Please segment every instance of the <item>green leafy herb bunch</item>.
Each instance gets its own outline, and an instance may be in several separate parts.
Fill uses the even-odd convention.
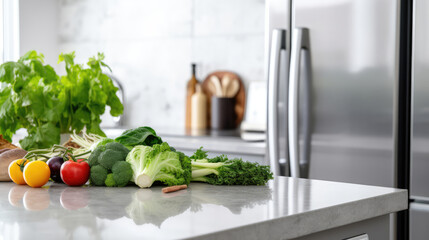
[[[26,150],[48,148],[60,142],[60,133],[80,132],[85,127],[87,132],[105,136],[100,127],[101,121],[100,117],[105,111],[106,106],[110,106],[110,114],[117,117],[123,113],[123,106],[116,94],[117,90],[109,76],[102,72],[102,68],[111,69],[103,62],[104,54],[100,53],[95,57],[90,57],[87,66],[74,63],[75,53],[60,54],[58,63],[65,62],[66,75],[58,76],[54,69],[49,65],[44,64],[44,55],[33,50],[28,52],[16,62],[4,62],[0,67],[0,133],[10,142],[14,133],[21,128],[26,128],[29,135],[20,141],[20,145]]]

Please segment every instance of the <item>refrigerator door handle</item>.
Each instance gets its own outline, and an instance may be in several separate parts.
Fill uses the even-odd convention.
[[[279,88],[280,64],[280,59],[281,49],[285,50],[286,30],[282,29],[274,29],[272,33],[272,37],[269,61],[268,84],[268,145],[270,164],[272,172],[276,175],[280,175],[279,152],[278,115]]]
[[[296,28],[292,31],[291,50],[291,54],[289,78],[288,110],[288,135],[289,149],[290,171],[292,177],[301,177],[300,170],[299,145],[299,123],[298,125],[299,118],[299,87],[301,54],[301,50],[309,50],[309,33],[308,29],[304,28]]]

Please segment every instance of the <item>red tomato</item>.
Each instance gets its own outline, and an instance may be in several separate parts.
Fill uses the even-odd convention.
[[[70,186],[79,186],[83,185],[88,181],[90,173],[90,168],[87,162],[84,161],[84,159],[80,159],[75,162],[73,160],[69,160],[63,163],[60,170],[61,179],[62,179],[64,183]]]

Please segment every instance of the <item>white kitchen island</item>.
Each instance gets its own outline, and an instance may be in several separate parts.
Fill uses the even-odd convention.
[[[0,183],[0,239],[295,239],[345,239],[366,234],[372,239],[389,239],[389,214],[407,209],[407,190],[323,181],[277,177],[266,186],[216,186],[200,183],[191,183],[189,189],[167,194],[162,193],[160,185],[147,189],[140,189],[134,186],[122,188],[92,187],[68,187],[62,184],[49,184],[42,188],[36,189],[11,183]]]

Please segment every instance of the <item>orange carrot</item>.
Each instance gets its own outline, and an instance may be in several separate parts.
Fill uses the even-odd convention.
[[[187,187],[187,185],[175,185],[177,186],[172,186],[163,188],[162,191],[164,193],[168,193],[178,191],[184,189],[188,188]]]

